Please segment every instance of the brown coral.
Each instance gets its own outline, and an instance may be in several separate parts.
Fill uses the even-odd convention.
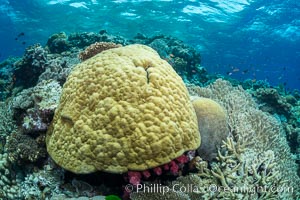
[[[227,115],[225,111],[220,104],[213,100],[208,98],[193,97],[192,101],[198,120],[199,132],[200,130],[202,142],[200,146],[197,150],[200,156],[204,159],[210,161],[217,156],[218,148],[222,145],[222,140],[226,140],[229,132],[227,125]]]
[[[160,58],[158,54],[151,48],[143,45],[131,45],[107,50],[76,66],[64,86],[59,106],[56,111],[52,125],[47,134],[47,149],[52,158],[62,167],[76,173],[90,173],[98,170],[116,173],[121,173],[130,170],[137,171],[155,167],[169,162],[181,155],[186,151],[198,148],[200,144],[200,135],[198,131],[197,119],[186,88],[182,80],[168,63]]]
[[[18,162],[27,161],[34,162],[41,158],[42,158],[46,156],[46,150],[44,146],[44,142],[38,144],[36,140],[35,140],[29,136],[24,134],[13,132],[8,138],[8,140],[6,146],[8,153],[9,159],[14,162]],[[38,140],[40,139],[39,137]]]
[[[102,51],[110,49],[115,48],[121,47],[123,45],[112,43],[114,42],[97,42],[87,47],[84,51],[80,52],[79,56],[80,60],[84,61],[96,55],[97,54],[102,52]]]

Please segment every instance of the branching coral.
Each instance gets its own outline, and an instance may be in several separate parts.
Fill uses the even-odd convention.
[[[0,102],[0,145],[3,143],[5,143],[5,139],[7,135],[9,135],[12,131],[16,129],[16,127],[15,123],[13,119],[13,115],[11,107],[11,103],[10,102],[6,103],[4,102]],[[1,154],[1,149],[3,148],[0,148],[0,152]]]
[[[52,196],[56,194],[62,194],[67,193],[67,192],[62,191],[60,187],[63,183],[63,177],[64,171],[61,169],[53,169],[49,168],[48,169],[49,165],[45,165],[44,169],[40,169],[40,170],[35,172],[29,173],[25,176],[23,181],[19,183],[20,193],[21,193],[23,198],[26,199],[47,199],[46,197]]]
[[[19,163],[23,161],[29,161],[34,162],[41,158],[46,156],[46,150],[44,146],[40,146],[37,141],[27,135],[22,134],[18,133],[12,133],[8,138],[8,140],[6,146],[8,153],[10,161]]]
[[[217,185],[228,187],[240,187],[244,185],[248,188],[266,188],[266,191],[256,190],[251,193],[234,193],[229,198],[252,198],[257,199],[261,198],[265,199],[280,198],[299,198],[300,195],[298,186],[300,182],[297,172],[297,167],[290,151],[282,126],[276,119],[260,110],[249,94],[248,94],[240,87],[232,87],[228,82],[218,79],[215,83],[205,88],[195,87],[189,87],[190,93],[194,95],[211,98],[223,105],[228,114],[228,123],[232,136],[223,146],[223,150],[219,152],[218,161],[211,165],[211,170],[201,168],[205,177],[214,180]],[[272,186],[278,188],[285,188],[294,189],[286,192],[270,192]],[[230,193],[223,193],[222,196],[226,197]]]
[[[233,138],[228,137],[226,143],[225,140],[222,149],[222,154],[220,151],[217,157],[218,161],[212,164],[211,169],[200,158],[197,167],[200,173],[196,174],[192,174],[184,177],[180,177],[169,185],[170,189],[175,187],[180,188],[193,188],[193,190],[182,191],[189,195],[191,200],[207,199],[276,199],[280,196],[281,197],[291,198],[296,193],[293,193],[296,188],[289,187],[283,180],[276,168],[276,162],[273,151],[270,150],[262,154],[258,154],[253,151],[251,152],[232,140]],[[279,188],[280,192],[275,191]],[[286,190],[281,189],[285,187]]]

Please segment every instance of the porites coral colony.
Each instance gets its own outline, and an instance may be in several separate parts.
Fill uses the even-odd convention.
[[[96,171],[102,171],[114,173],[122,173],[131,170],[139,171],[151,168],[167,163],[183,154],[185,151],[198,149],[200,142],[200,135],[198,131],[197,117],[190,101],[188,92],[182,80],[168,63],[160,58],[158,54],[151,48],[143,45],[128,45],[128,46],[107,50],[95,56],[76,66],[63,87],[62,95],[51,126],[48,130],[46,142],[49,154],[60,166],[75,173],[90,173]]]

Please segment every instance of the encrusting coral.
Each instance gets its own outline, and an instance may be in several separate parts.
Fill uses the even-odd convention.
[[[46,80],[48,81],[43,81],[38,84],[34,87],[26,89],[21,92],[13,99],[12,103],[12,107],[16,121],[21,125],[22,129],[25,133],[30,133],[46,131],[50,123],[54,113],[54,111],[58,104],[59,99],[61,92],[61,87],[57,81],[51,80]]]
[[[197,117],[189,98],[187,90],[182,80],[167,62],[161,59],[157,53],[149,47],[142,45],[129,45],[124,47],[116,48],[105,51],[76,66],[64,85],[62,95],[51,126],[48,130],[46,142],[49,154],[61,167],[76,173],[90,173],[98,170],[115,173],[123,173],[129,170],[140,171],[158,166],[167,163],[181,155],[186,151],[198,148],[200,144],[200,135],[198,131]]]

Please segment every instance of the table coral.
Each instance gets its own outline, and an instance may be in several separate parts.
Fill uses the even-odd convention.
[[[52,158],[62,167],[76,173],[90,173],[98,170],[115,173],[123,173],[129,170],[140,171],[164,164],[181,155],[186,151],[198,148],[200,144],[200,135],[198,131],[197,119],[186,88],[182,80],[167,62],[161,59],[157,53],[149,47],[142,45],[130,45],[123,47],[107,50],[76,66],[65,83],[59,105],[55,113],[54,119],[47,133],[47,149]]]

